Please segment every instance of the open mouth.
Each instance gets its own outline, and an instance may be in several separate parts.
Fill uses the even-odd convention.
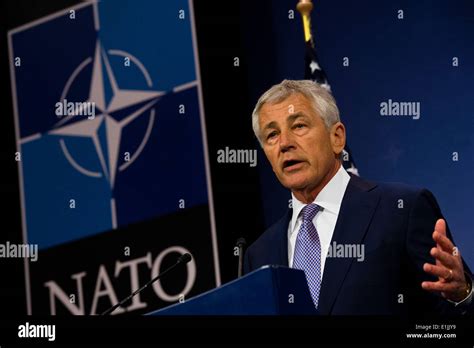
[[[299,169],[303,163],[303,161],[297,160],[287,160],[283,162],[283,170],[288,171]]]

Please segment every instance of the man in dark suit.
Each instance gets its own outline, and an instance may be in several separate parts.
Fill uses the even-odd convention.
[[[312,298],[318,313],[325,315],[457,314],[472,313],[474,305],[471,273],[454,244],[435,198],[429,191],[401,184],[373,183],[348,174],[342,166],[341,157],[345,144],[345,127],[340,121],[338,109],[330,93],[312,81],[286,81],[274,86],[261,96],[252,115],[254,131],[279,181],[292,192],[292,207],[280,220],[261,235],[246,251],[244,269],[246,273],[268,264],[282,265],[304,270]]]

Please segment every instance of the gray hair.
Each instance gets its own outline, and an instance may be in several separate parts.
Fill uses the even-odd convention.
[[[325,124],[327,129],[336,123],[340,121],[339,111],[334,98],[328,90],[311,80],[284,80],[280,83],[273,86],[260,97],[252,113],[252,124],[254,132],[261,145],[262,145],[262,141],[260,137],[259,116],[259,113],[262,107],[266,103],[277,103],[281,102],[293,94],[300,94],[306,97],[311,102],[313,107],[317,114],[321,117]]]

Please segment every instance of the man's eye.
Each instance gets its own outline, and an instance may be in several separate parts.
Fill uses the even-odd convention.
[[[296,124],[295,123],[294,128],[299,128],[299,129],[304,127],[307,125],[303,124]]]
[[[267,139],[269,139],[275,136],[276,134],[276,132],[272,132],[267,135]]]

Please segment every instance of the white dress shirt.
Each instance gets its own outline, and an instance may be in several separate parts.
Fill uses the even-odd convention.
[[[321,278],[323,277],[324,265],[339,213],[340,208],[344,194],[350,179],[351,178],[342,165],[333,177],[320,192],[315,199],[313,203],[318,204],[322,209],[313,217],[313,222],[319,235],[321,248]],[[299,201],[292,193],[292,200],[293,214],[288,229],[288,257],[289,267],[293,267],[293,256],[298,232],[302,223],[302,217],[299,212],[307,205]]]
[[[323,209],[320,209],[313,219],[313,222],[319,235],[321,248],[321,280],[323,277],[324,267],[329,247],[334,231],[342,202],[350,177],[342,165],[334,176],[321,191],[312,203],[319,205]],[[288,229],[288,259],[289,267],[293,267],[293,258],[297,235],[302,223],[302,217],[300,214],[306,204],[299,201],[292,193],[292,204],[293,210],[292,217]],[[474,297],[474,285],[469,295],[460,302],[448,301],[456,305],[469,305]]]

